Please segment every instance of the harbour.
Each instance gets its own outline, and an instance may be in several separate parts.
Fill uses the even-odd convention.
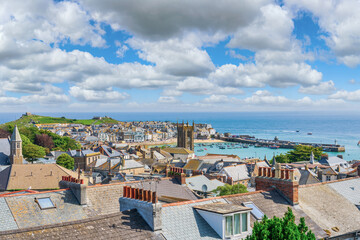
[[[284,140],[280,140],[276,137],[272,140],[263,139],[255,138],[254,136],[244,135],[233,135],[229,136],[219,137],[219,139],[220,139],[227,142],[236,142],[240,143],[253,145],[256,147],[266,147],[274,149],[280,148],[287,149],[294,149],[296,146],[301,145],[316,147],[320,147],[324,152],[345,152],[345,146],[344,146],[337,144],[332,144],[314,143],[300,142],[296,142]]]

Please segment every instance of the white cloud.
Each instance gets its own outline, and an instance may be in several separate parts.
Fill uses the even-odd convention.
[[[129,48],[125,45],[123,45],[119,47],[116,52],[116,56],[120,58],[123,58],[126,52]]]
[[[176,76],[205,76],[215,68],[207,52],[198,48],[202,46],[197,37],[195,40],[193,35],[188,35],[182,39],[174,38],[164,41],[147,41],[136,38],[128,39],[128,44],[133,48],[139,50],[139,57],[149,62],[155,63],[157,71]]]
[[[85,89],[75,86],[71,87],[69,91],[70,95],[76,98],[81,101],[94,102],[115,102],[122,101],[128,98],[130,96],[126,93],[120,93],[120,92],[109,89],[106,91],[101,91],[89,90]]]
[[[326,44],[330,47],[337,57],[339,62],[343,63],[348,66],[354,67],[360,64],[360,28],[356,27],[360,24],[360,17],[359,13],[360,6],[360,2],[355,0],[348,0],[344,1],[340,0],[329,1],[317,0],[286,0],[284,4],[295,12],[300,11],[308,11],[312,13],[319,26],[325,34],[321,37],[326,41]]]
[[[233,58],[235,58],[245,61],[249,59],[248,57],[242,55],[237,53],[233,50],[230,50],[226,52],[226,54]]]
[[[342,90],[338,91],[335,93],[329,96],[330,99],[340,99],[348,101],[353,101],[357,102],[360,101],[360,88],[359,90],[351,91]]]
[[[158,103],[162,103],[169,104],[178,103],[179,101],[179,100],[172,96],[160,96],[158,100]]]
[[[333,93],[336,90],[334,82],[330,80],[330,81],[325,82],[321,82],[320,84],[307,87],[300,86],[299,91],[300,93],[316,95],[325,95]]]
[[[222,65],[209,75],[209,79],[213,82],[219,84],[220,86],[243,87],[263,87],[267,85],[275,87],[285,87],[298,85],[309,86],[319,84],[323,74],[311,68],[311,66],[303,62],[304,60],[310,57],[304,54],[303,54],[297,46],[295,46],[288,52],[268,50],[260,51],[255,54],[255,63],[251,63],[239,64],[238,66],[231,64]]]
[[[241,1],[235,0],[215,1],[210,3],[206,0],[199,0],[195,1],[191,0],[175,1],[170,2],[166,0],[138,1],[117,1],[105,0],[101,1],[93,0],[80,0],[81,4],[87,9],[96,21],[109,23],[114,30],[125,30],[131,33],[144,38],[156,40],[170,38],[181,35],[187,31],[192,31],[196,29],[202,32],[223,32],[230,33],[240,27],[249,24],[260,12],[260,7],[270,2],[269,0],[262,0],[258,1],[246,0]]]
[[[228,45],[229,47],[233,47],[248,49],[255,51],[260,50],[266,49],[279,50],[286,50],[291,48],[291,36],[294,26],[292,19],[288,12],[277,5],[271,4],[260,7],[261,13],[254,21],[243,28],[239,28],[232,39],[230,41]]]
[[[201,102],[205,103],[214,104],[219,104],[226,103],[230,100],[229,99],[226,95],[212,95],[202,100]]]

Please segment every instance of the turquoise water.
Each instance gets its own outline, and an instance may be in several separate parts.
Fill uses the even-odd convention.
[[[181,122],[182,120],[199,123],[210,123],[219,132],[229,132],[235,135],[242,134],[252,135],[258,138],[272,139],[276,136],[281,140],[285,140],[305,142],[332,143],[336,140],[338,144],[345,145],[346,151],[343,155],[346,160],[360,159],[360,148],[356,145],[360,138],[360,115],[350,113],[346,114],[340,113],[299,113],[295,112],[265,113],[182,113],[109,113],[95,112],[93,113],[37,113],[35,114],[43,115],[81,119],[91,118],[94,116],[109,116],[115,119],[123,121],[142,121],[151,120]],[[280,149],[258,148],[251,147],[244,149],[226,149],[222,150],[213,148],[203,152],[197,152],[196,148],[196,155],[203,155],[207,153],[215,153],[236,154],[242,157],[259,157],[263,158],[265,154],[270,158],[275,153],[285,152],[288,150]],[[14,120],[21,116],[21,113],[0,113],[0,123],[2,123]],[[311,131],[314,135],[306,135]],[[329,153],[329,155],[335,155],[338,153]]]

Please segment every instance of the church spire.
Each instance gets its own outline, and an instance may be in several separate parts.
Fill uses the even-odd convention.
[[[272,160],[272,167],[275,167],[276,163],[276,160],[275,153]]]
[[[20,134],[18,130],[18,128],[16,124],[15,126],[11,137],[11,141],[22,141]]]
[[[15,125],[14,130],[11,137],[10,146],[10,163],[13,164],[21,164],[23,163],[22,146],[22,141],[17,125]]]

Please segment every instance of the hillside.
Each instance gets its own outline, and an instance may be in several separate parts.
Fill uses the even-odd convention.
[[[17,120],[2,124],[0,127],[17,125],[20,127],[28,127],[33,126],[34,123],[38,124],[53,123],[70,123],[87,125],[109,123],[111,124],[118,123],[118,121],[111,118],[93,119],[68,119],[64,117],[54,117],[35,115],[31,115],[29,116],[23,116],[18,119]]]

